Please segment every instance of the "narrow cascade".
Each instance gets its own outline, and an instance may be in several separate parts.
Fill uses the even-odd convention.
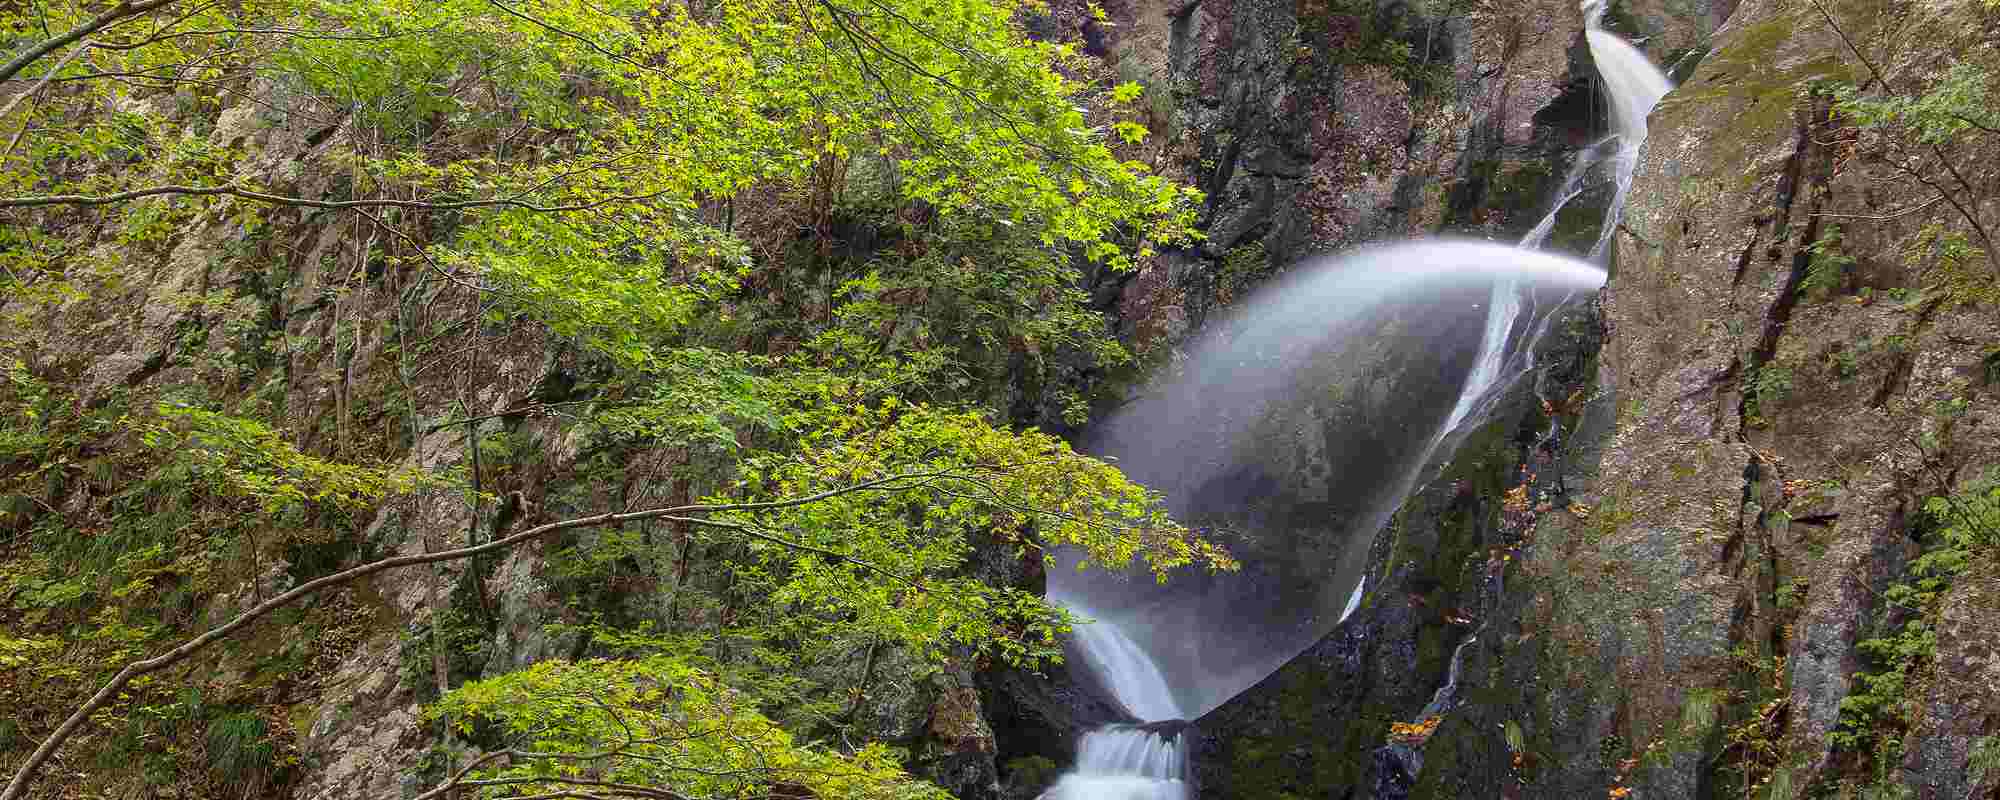
[[[1340,616],[1339,621],[1343,622],[1357,610],[1364,596],[1367,583],[1365,574],[1356,585]]]
[[[1639,150],[1647,135],[1647,118],[1651,110],[1672,87],[1670,80],[1636,47],[1601,27],[1607,5],[1601,0],[1590,0],[1583,4],[1587,43],[1610,102],[1612,128],[1620,143],[1614,158],[1615,192],[1599,237],[1588,257],[1594,261],[1600,261],[1622,216],[1622,211],[1637,164]]]
[[[1609,97],[1613,133],[1579,152],[1548,213],[1517,244],[1524,249],[1539,249],[1550,234],[1561,210],[1584,191],[1584,180],[1593,168],[1609,159],[1614,176],[1614,195],[1589,258],[1599,263],[1622,217],[1622,209],[1636,169],[1638,152],[1645,139],[1649,112],[1673,86],[1666,76],[1635,47],[1601,27],[1606,4],[1600,0],[1588,0],[1581,5],[1586,19],[1586,38]],[[1487,323],[1476,359],[1455,408],[1437,436],[1440,441],[1465,422],[1476,418],[1497,392],[1532,367],[1533,339],[1512,349],[1506,346],[1523,309],[1519,288],[1512,279],[1496,281],[1489,299]],[[1542,327],[1536,322],[1530,329],[1538,336]]]
[[[1183,716],[1166,681],[1154,661],[1113,622],[1098,620],[1077,626],[1073,643],[1083,658],[1127,710],[1147,723],[1172,722],[1168,725],[1109,725],[1086,733],[1080,741],[1077,765],[1041,796],[1045,800],[1190,800],[1186,779],[1186,750],[1178,721]],[[1090,617],[1080,606],[1066,605],[1077,616]]]
[[[1502,278],[1496,282],[1489,296],[1487,323],[1483,331],[1480,347],[1457,402],[1442,429],[1445,434],[1455,430],[1478,410],[1496,386],[1509,381],[1501,381],[1508,353],[1507,341],[1523,307],[1522,298],[1517,284],[1512,278]]]
[[[1519,246],[1528,249],[1539,249],[1551,233],[1560,213],[1567,204],[1585,191],[1584,181],[1594,167],[1601,163],[1615,151],[1620,142],[1619,136],[1613,135],[1599,140],[1578,153],[1563,183],[1556,192],[1556,198],[1549,212],[1521,239]]]
[[[1182,715],[1166,680],[1153,660],[1114,624],[1102,620],[1078,626],[1075,632],[1075,645],[1094,673],[1098,675],[1130,713],[1145,721],[1176,720]],[[1069,605],[1071,612],[1087,618],[1095,616],[1078,606]]]

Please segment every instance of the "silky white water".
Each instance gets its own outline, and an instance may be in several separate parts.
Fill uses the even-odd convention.
[[[1589,256],[1592,261],[1600,261],[1622,217],[1622,209],[1635,172],[1639,150],[1648,132],[1647,118],[1653,108],[1672,87],[1670,80],[1640,50],[1601,27],[1606,5],[1600,0],[1583,2],[1587,42],[1598,69],[1609,103],[1612,134],[1579,152],[1559,189],[1550,211],[1518,242],[1521,249],[1540,249],[1565,205],[1584,191],[1583,182],[1594,166],[1609,158],[1613,165],[1614,196]],[[1532,367],[1533,339],[1518,347],[1507,346],[1523,307],[1518,285],[1509,280],[1496,281],[1488,302],[1488,317],[1474,365],[1451,415],[1437,436],[1440,440],[1486,409],[1504,387]],[[1516,363],[1509,365],[1510,353]]]
[[[1113,693],[1117,701],[1140,720],[1149,722],[1178,719],[1183,715],[1169,686],[1153,659],[1112,622],[1099,620],[1077,625],[1072,640],[1087,665]],[[1075,615],[1086,618],[1094,617],[1093,613],[1077,604],[1063,604]]]
[[[1422,423],[1427,435],[1398,459],[1366,459],[1367,479],[1378,484],[1340,534],[1339,572],[1323,588],[1343,591],[1338,615],[1282,629],[1259,628],[1259,623],[1281,614],[1228,594],[1229,603],[1213,603],[1097,571],[1050,570],[1048,598],[1084,618],[1071,639],[1074,655],[1133,717],[1146,723],[1193,719],[1260,680],[1357,610],[1364,595],[1360,575],[1369,539],[1402,501],[1428,461],[1455,429],[1484,414],[1515,371],[1508,360],[1511,331],[1523,317],[1535,321],[1536,296],[1565,297],[1602,286],[1606,273],[1593,265],[1563,256],[1490,242],[1433,240],[1363,248],[1298,267],[1245,302],[1240,316],[1215,324],[1177,375],[1105,425],[1112,435],[1103,448],[1130,474],[1156,486],[1195,485],[1207,467],[1196,443],[1243,435],[1257,414],[1295,387],[1303,362],[1316,358],[1327,340],[1367,342],[1383,312],[1444,308],[1463,316],[1484,296],[1493,306],[1481,318],[1481,346],[1458,385],[1456,404]],[[1077,765],[1043,795],[1045,800],[1188,800],[1185,737],[1176,726],[1112,725],[1090,732],[1080,741]]]
[[[1598,0],[1583,3],[1586,28],[1586,40],[1609,101],[1612,130],[1620,142],[1614,164],[1616,189],[1598,240],[1589,253],[1591,260],[1601,259],[1622,216],[1622,211],[1637,163],[1639,152],[1648,132],[1647,118],[1653,108],[1672,87],[1670,80],[1636,47],[1601,27],[1606,5]]]
[[[1359,607],[1364,596],[1367,583],[1365,575],[1361,580],[1357,583],[1348,601],[1344,607],[1339,620],[1343,622],[1353,614]]]
[[[1405,419],[1375,428],[1312,428],[1313,435],[1375,437],[1350,441],[1313,441],[1346,465],[1325,484],[1342,505],[1339,519],[1325,519],[1314,571],[1296,575],[1300,585],[1231,584],[1242,576],[1178,576],[1163,588],[1149,581],[1074,569],[1070,560],[1049,571],[1050,597],[1088,616],[1112,619],[1164,678],[1177,718],[1196,718],[1261,679],[1333,628],[1354,600],[1369,540],[1396,508],[1447,430],[1482,414],[1514,369],[1506,361],[1510,332],[1532,307],[1552,308],[1557,298],[1596,289],[1605,280],[1603,270],[1575,259],[1488,242],[1432,240],[1367,247],[1300,265],[1241,304],[1242,314],[1212,323],[1180,368],[1104,424],[1093,447],[1139,481],[1167,492],[1178,515],[1203,514],[1204,486],[1221,485],[1237,501],[1256,502],[1267,490],[1234,487],[1228,477],[1243,459],[1268,458],[1269,412],[1293,413],[1290,397],[1323,395],[1309,364],[1324,367],[1379,340],[1384,319],[1460,320],[1408,340],[1437,375],[1383,396]],[[1101,661],[1125,658],[1125,644],[1086,629],[1077,641],[1091,646],[1080,661],[1104,677]],[[1138,718],[1175,718],[1125,688],[1113,686]],[[1496,284],[1517,288],[1499,295],[1499,316],[1481,309]],[[1399,391],[1433,394],[1419,403],[1398,399]],[[1485,340],[1478,358],[1465,352],[1465,343]],[[1395,453],[1374,450],[1382,442],[1393,443]]]
[[[1186,759],[1181,734],[1164,736],[1136,726],[1118,725],[1096,729],[1085,734],[1079,746],[1079,758],[1075,770],[1063,776],[1041,796],[1045,800],[1189,800],[1191,794],[1185,777]]]
[[[1560,213],[1570,201],[1582,194],[1585,189],[1584,183],[1594,167],[1614,153],[1620,144],[1620,138],[1615,134],[1603,138],[1578,152],[1565,179],[1556,192],[1556,199],[1551,205],[1551,209],[1520,241],[1519,246],[1526,249],[1540,249],[1552,231]]]
[[[1177,728],[1168,733],[1133,725],[1110,725],[1086,733],[1080,741],[1076,766],[1041,796],[1045,800],[1188,800],[1185,743]],[[1124,707],[1145,722],[1179,720],[1183,715],[1158,667],[1114,622],[1093,619],[1075,627],[1073,646]],[[1081,606],[1064,604],[1076,616],[1088,618],[1092,615]]]

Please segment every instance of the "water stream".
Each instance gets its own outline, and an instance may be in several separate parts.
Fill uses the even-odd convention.
[[[1145,722],[1173,722],[1169,726],[1111,725],[1088,732],[1081,739],[1076,767],[1042,795],[1045,800],[1187,800],[1190,796],[1186,772],[1186,747],[1178,722],[1183,715],[1172,690],[1151,658],[1114,623],[1095,619],[1076,627],[1073,642],[1085,661],[1128,711]],[[1090,618],[1090,612],[1079,604],[1054,598],[1079,617]]]
[[[1242,450],[1269,436],[1271,418],[1320,413],[1312,400],[1302,410],[1278,398],[1317,391],[1330,354],[1337,364],[1412,315],[1437,317],[1484,309],[1477,329],[1429,320],[1433,348],[1452,353],[1477,330],[1478,346],[1469,359],[1442,358],[1426,369],[1461,374],[1451,407],[1407,403],[1403,418],[1378,422],[1392,431],[1428,431],[1392,447],[1378,429],[1305,445],[1389,449],[1335,458],[1359,471],[1333,474],[1328,490],[1340,495],[1324,562],[1315,562],[1322,593],[1350,587],[1337,618],[1272,622],[1300,604],[1284,589],[1282,571],[1241,585],[1216,580],[1171,596],[1110,573],[1051,570],[1049,598],[1092,622],[1079,625],[1072,642],[1081,661],[1141,724],[1109,725],[1082,737],[1076,766],[1045,793],[1042,800],[1191,800],[1185,724],[1260,680],[1355,612],[1364,599],[1366,544],[1413,489],[1431,458],[1488,415],[1513,383],[1533,368],[1532,352],[1558,307],[1605,282],[1601,267],[1540,250],[1565,205],[1583,193],[1586,177],[1608,164],[1615,192],[1589,259],[1600,261],[1619,223],[1652,106],[1672,87],[1638,49],[1602,28],[1603,6],[1585,2],[1586,39],[1611,101],[1611,134],[1578,153],[1546,216],[1515,247],[1486,242],[1435,240],[1369,247],[1303,265],[1256,294],[1191,347],[1181,368],[1111,420],[1097,449],[1118,459],[1127,473],[1182,500],[1175,514],[1202,511],[1200,498],[1221,486],[1236,504],[1281,492],[1241,466]],[[1455,648],[1448,678],[1430,704],[1438,714],[1456,703],[1460,653],[1485,629],[1483,625]],[[1327,608],[1325,597],[1304,606]]]
[[[1594,261],[1601,260],[1619,223],[1642,145],[1648,133],[1647,118],[1653,108],[1672,87],[1669,78],[1637,48],[1601,26],[1607,4],[1601,0],[1591,0],[1583,4],[1586,41],[1610,103],[1610,123],[1620,145],[1614,157],[1615,192],[1598,239],[1588,256]]]

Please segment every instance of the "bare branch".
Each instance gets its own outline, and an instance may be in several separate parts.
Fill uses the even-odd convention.
[[[158,656],[129,663],[59,725],[20,766],[0,796],[0,800],[22,800],[38,773],[68,739],[72,738],[95,712],[109,704],[136,678],[171,667],[279,609],[328,589],[392,569],[457,560],[504,551],[554,532],[710,512],[754,510],[798,506],[852,493],[899,490],[909,480],[925,478],[925,473],[892,476],[839,487],[784,501],[732,504],[686,505],[590,516],[543,524],[482,545],[385,558],[303,583],[244,612],[233,619]],[[767,535],[757,537],[776,543],[822,553],[826,552]],[[699,519],[700,524],[745,530],[744,526]]]
[[[72,49],[32,86],[10,99],[4,107],[0,107],[0,120],[4,120],[19,104],[42,89],[65,67],[80,54],[89,47],[89,43],[85,42]]]
[[[390,199],[375,199],[332,201],[286,196],[248,190],[235,185],[209,186],[165,185],[104,195],[53,195],[0,198],[0,208],[42,207],[59,205],[80,206],[101,206],[156,196],[226,196],[278,205],[339,210],[385,207],[431,211],[443,211],[506,207],[542,213],[582,211],[619,203],[648,201],[672,193],[668,190],[639,195],[619,195],[582,203],[554,205],[540,205],[522,200],[517,197],[442,202]]]
[[[0,82],[10,81],[27,66],[57,50],[84,39],[116,23],[169,5],[178,0],[146,0],[136,3],[131,0],[122,0],[118,4],[68,31],[29,48],[0,67]]]

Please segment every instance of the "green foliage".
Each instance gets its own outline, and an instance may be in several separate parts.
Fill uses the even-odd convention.
[[[1986,252],[1994,246],[1989,225],[1983,224],[1977,210],[1986,199],[1954,166],[1944,165],[1945,180],[1932,179],[1903,155],[1918,147],[1932,151],[1937,159],[1947,162],[1956,157],[1948,150],[1970,136],[2000,136],[2000,119],[1987,100],[1994,79],[1989,63],[1963,58],[1925,84],[1929,87],[1917,95],[1870,93],[1850,83],[1838,83],[1816,89],[1832,98],[1830,114],[1852,121],[1857,127],[1879,133],[1890,164],[1937,194],[1979,238],[1985,248],[1974,246],[1966,234],[1937,224],[1929,225],[1911,249],[1910,259],[1913,264],[1934,256],[1946,294],[1956,302],[1973,302],[1972,294],[1992,298],[1995,279],[2000,279],[2000,253]],[[1992,268],[1979,276],[1966,275],[1959,265],[1984,257]],[[1878,73],[1875,87],[1888,85]]]
[[[474,777],[498,796],[516,796],[621,784],[665,788],[683,796],[761,796],[794,793],[816,797],[913,800],[948,797],[934,785],[912,779],[901,771],[895,752],[873,743],[845,753],[801,742],[761,713],[754,700],[679,657],[664,654],[628,660],[548,661],[511,674],[467,684],[452,692],[427,713],[449,719],[463,735],[488,728],[519,752],[484,766]]]
[[[277,431],[260,422],[181,405],[164,404],[157,410],[164,423],[143,429],[140,439],[146,447],[185,461],[189,478],[201,481],[220,492],[254,501],[270,514],[300,509],[310,503],[345,509],[368,508],[385,497],[446,485],[440,478],[421,474],[407,467],[376,467],[338,463],[302,453],[283,439]]]
[[[558,779],[613,774],[719,796],[746,791],[861,797],[936,796],[906,779],[879,745],[834,753],[787,734],[826,733],[849,688],[811,670],[859,654],[892,653],[918,677],[971,658],[1045,664],[1070,618],[995,575],[993,561],[1047,561],[1053,548],[1076,548],[1094,565],[1230,568],[1234,562],[1164,515],[1160,497],[1045,432],[1012,430],[995,410],[1016,394],[1056,403],[1079,424],[1090,399],[1063,379],[1130,360],[1082,287],[1085,269],[1127,269],[1163,245],[1188,242],[1200,196],[1113,152],[1150,136],[1131,104],[1162,108],[1164,92],[1084,85],[1074,47],[1029,38],[1014,5],[989,0],[668,4],[621,0],[250,0],[185,8],[114,29],[22,110],[32,134],[0,159],[0,196],[111,193],[171,183],[282,193],[326,186],[320,200],[418,198],[427,203],[320,214],[224,196],[169,196],[83,209],[11,211],[0,237],[10,315],[59,326],[64,303],[120,299],[134,264],[166,263],[194,234],[226,238],[200,289],[176,294],[168,366],[214,367],[215,339],[266,335],[340,363],[280,358],[204,372],[273,388],[264,418],[224,403],[238,387],[195,385],[77,398],[78,375],[16,360],[0,399],[0,522],[31,545],[0,564],[0,671],[33,691],[4,698],[42,709],[73,701],[65,693],[203,623],[210,598],[265,573],[262,557],[283,552],[295,570],[326,571],[367,550],[358,533],[387,500],[423,492],[448,503],[456,467],[421,473],[326,447],[291,399],[330,387],[314,369],[339,366],[340,404],[382,364],[361,362],[371,335],[393,333],[401,421],[463,419],[473,402],[440,400],[442,384],[480,397],[487,375],[421,376],[429,352],[492,350],[496,332],[550,345],[575,385],[550,393],[580,451],[579,488],[540,509],[550,515],[593,511],[643,457],[707,506],[680,519],[570,534],[549,549],[579,660],[460,686],[434,712],[536,748],[603,748],[627,724],[702,736],[637,742],[610,767],[555,755],[490,765],[521,792],[558,788]],[[104,715],[101,758],[166,753],[248,786],[283,762],[283,727],[237,705],[174,700],[157,687],[134,692],[140,722]],[[405,639],[406,683],[435,685],[429,657],[441,645],[453,683],[483,667],[488,632],[463,593]],[[262,265],[255,238],[294,227],[355,241],[355,262],[298,279]],[[289,311],[326,329],[210,319],[278,290],[211,290],[247,276],[274,286],[323,280],[318,303]],[[27,43],[95,12],[72,6],[0,10],[6,41]],[[482,430],[485,491],[521,489],[523,440]],[[658,628],[638,623],[602,577],[676,583]],[[288,674],[309,668],[303,650],[286,649],[251,669]],[[1117,118],[1101,129],[1076,104],[1082,95],[1108,101]],[[274,171],[265,145],[313,142]],[[724,579],[680,581],[692,552]],[[400,295],[396,323],[370,317]],[[202,753],[172,751],[165,730]]]
[[[1911,129],[1918,141],[1931,144],[1947,142],[1969,131],[2000,129],[2000,114],[1996,114],[1988,101],[1988,86],[1993,80],[1985,67],[1974,62],[1958,62],[1923,94],[1915,96],[1870,96],[1851,85],[1840,85],[1831,90],[1837,112],[1869,127],[1896,125]]]
[[[1871,767],[1872,790],[1883,791],[1897,785],[1892,775],[1904,752],[1904,737],[1915,719],[1915,701],[1935,658],[1938,641],[1936,626],[1943,599],[1957,577],[1979,565],[1990,565],[2000,552],[2000,481],[1989,475],[1952,494],[1928,500],[1924,510],[1936,527],[1923,554],[1910,564],[1906,579],[1890,587],[1883,596],[1888,605],[1885,615],[1902,621],[1883,634],[1857,642],[1857,651],[1870,662],[1871,668],[1855,674],[1853,688],[1841,704],[1839,722],[1828,740],[1837,747],[1861,754]]]
[[[1927,283],[1925,294],[1941,297],[1948,306],[1982,305],[2000,302],[2000,282],[1992,272],[1977,263],[1988,255],[1962,232],[1951,230],[1940,224],[1933,223],[1924,227],[1906,249],[1904,254],[1905,264],[1923,271]]]
[[[740,489],[753,498],[819,497],[856,484],[883,484],[885,491],[834,494],[817,503],[718,514],[715,522],[745,533],[755,572],[738,572],[772,602],[794,610],[784,624],[796,642],[844,632],[898,643],[934,661],[962,647],[1029,664],[1056,655],[1055,638],[1067,621],[1034,595],[988,584],[965,570],[975,542],[997,536],[1021,557],[1042,559],[1057,546],[1075,547],[1089,563],[1122,567],[1139,556],[1162,581],[1172,569],[1192,563],[1228,567],[1234,562],[1163,515],[1158,496],[1126,480],[1113,467],[1074,453],[1062,440],[1037,432],[1011,433],[977,415],[888,400],[868,406],[830,397],[831,403],[802,406],[792,418],[823,423],[797,429],[799,450],[745,459]]]
[[[1975,740],[1968,756],[1967,777],[1969,782],[1975,785],[1982,783],[2000,767],[2000,736],[1986,735]]]
[[[273,768],[277,750],[268,737],[269,733],[266,721],[253,714],[238,713],[221,717],[209,724],[205,741],[210,767],[227,782],[238,785],[260,784]]]
[[[1837,292],[1846,282],[1847,272],[1855,262],[1853,256],[1841,252],[1842,230],[1838,224],[1830,224],[1822,235],[1808,247],[1810,258],[1805,276],[1800,282],[1798,291],[1802,295],[1821,297]]]
[[[1762,414],[1766,404],[1780,402],[1788,396],[1793,386],[1793,376],[1790,368],[1777,362],[1767,362],[1756,366],[1748,371],[1744,399],[1744,412],[1747,424],[1755,427],[1767,424]]]

